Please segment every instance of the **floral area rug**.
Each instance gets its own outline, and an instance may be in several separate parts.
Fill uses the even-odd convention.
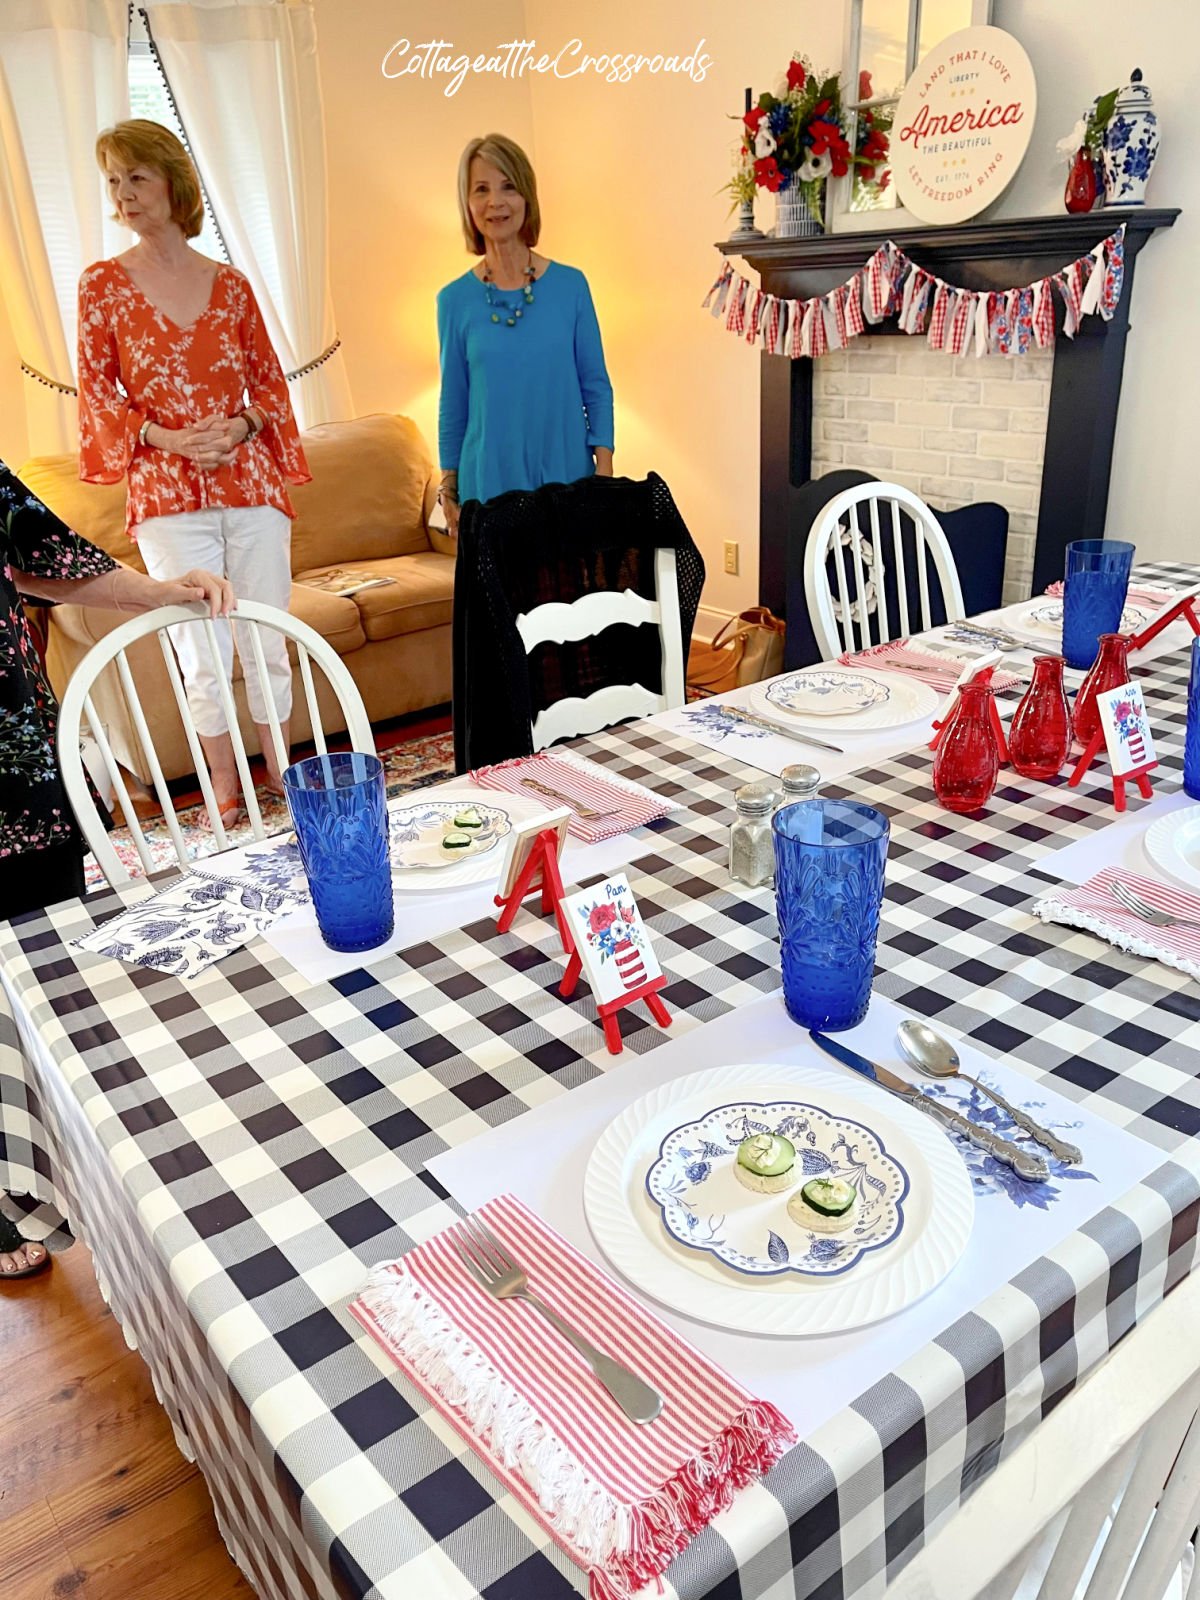
[[[447,731],[414,738],[381,754],[384,766],[388,797],[445,780],[454,775],[453,732]],[[190,860],[214,853],[217,847],[213,836],[201,823],[203,804],[194,804],[176,813]],[[168,869],[175,865],[175,851],[164,820],[143,821],[142,826],[156,867]],[[289,831],[291,824],[286,802],[258,787],[256,792],[267,834]],[[117,828],[108,836],[116,854],[131,876],[143,876],[143,868],[135,845],[127,828]],[[246,820],[225,832],[229,847],[252,842],[253,834]],[[85,869],[88,890],[103,887],[105,879],[94,859],[88,856]]]

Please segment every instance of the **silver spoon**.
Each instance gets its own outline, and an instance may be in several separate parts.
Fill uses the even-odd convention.
[[[1082,1152],[1074,1145],[1062,1140],[1034,1120],[1027,1112],[1010,1104],[1002,1095],[985,1084],[961,1071],[959,1057],[952,1044],[923,1022],[905,1018],[898,1026],[897,1041],[903,1057],[922,1074],[934,1078],[958,1077],[973,1085],[986,1095],[1022,1129],[1060,1161],[1068,1165],[1078,1164],[1082,1159]]]

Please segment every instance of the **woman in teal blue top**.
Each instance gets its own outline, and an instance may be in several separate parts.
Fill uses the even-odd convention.
[[[512,489],[532,490],[552,482],[571,482],[594,473],[612,476],[613,402],[596,315],[583,273],[534,252],[541,226],[534,171],[521,148],[502,134],[471,140],[460,162],[457,192],[467,249],[483,258],[477,266],[445,287],[437,297],[441,369],[439,433],[443,504],[450,533],[457,534],[459,503],[471,499],[485,501]]]

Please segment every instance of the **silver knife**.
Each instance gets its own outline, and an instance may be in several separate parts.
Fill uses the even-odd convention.
[[[1049,1167],[1044,1159],[1003,1138],[988,1128],[976,1125],[941,1101],[926,1095],[902,1078],[883,1067],[877,1065],[849,1047],[815,1030],[810,1030],[810,1036],[819,1047],[839,1061],[906,1100],[1012,1169],[1022,1179],[1029,1182],[1045,1181],[1049,1176]]]
[[[772,721],[730,706],[723,706],[719,708],[727,715],[788,739],[840,755],[845,753],[843,748],[820,740],[777,724]]]

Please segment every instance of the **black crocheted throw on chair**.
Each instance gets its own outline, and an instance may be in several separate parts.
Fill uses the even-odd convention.
[[[616,624],[588,640],[539,646],[528,657],[516,628],[516,616],[548,601],[570,603],[592,591],[632,589],[649,599],[655,598],[654,552],[664,546],[676,550],[685,661],[705,575],[703,561],[664,481],[652,472],[644,481],[599,477],[504,494],[486,503],[466,501],[460,518],[453,626],[453,712],[456,768],[459,772],[532,752],[531,724],[540,712],[565,697],[584,697],[610,683],[641,683],[653,692],[661,692],[661,656],[657,626]]]

